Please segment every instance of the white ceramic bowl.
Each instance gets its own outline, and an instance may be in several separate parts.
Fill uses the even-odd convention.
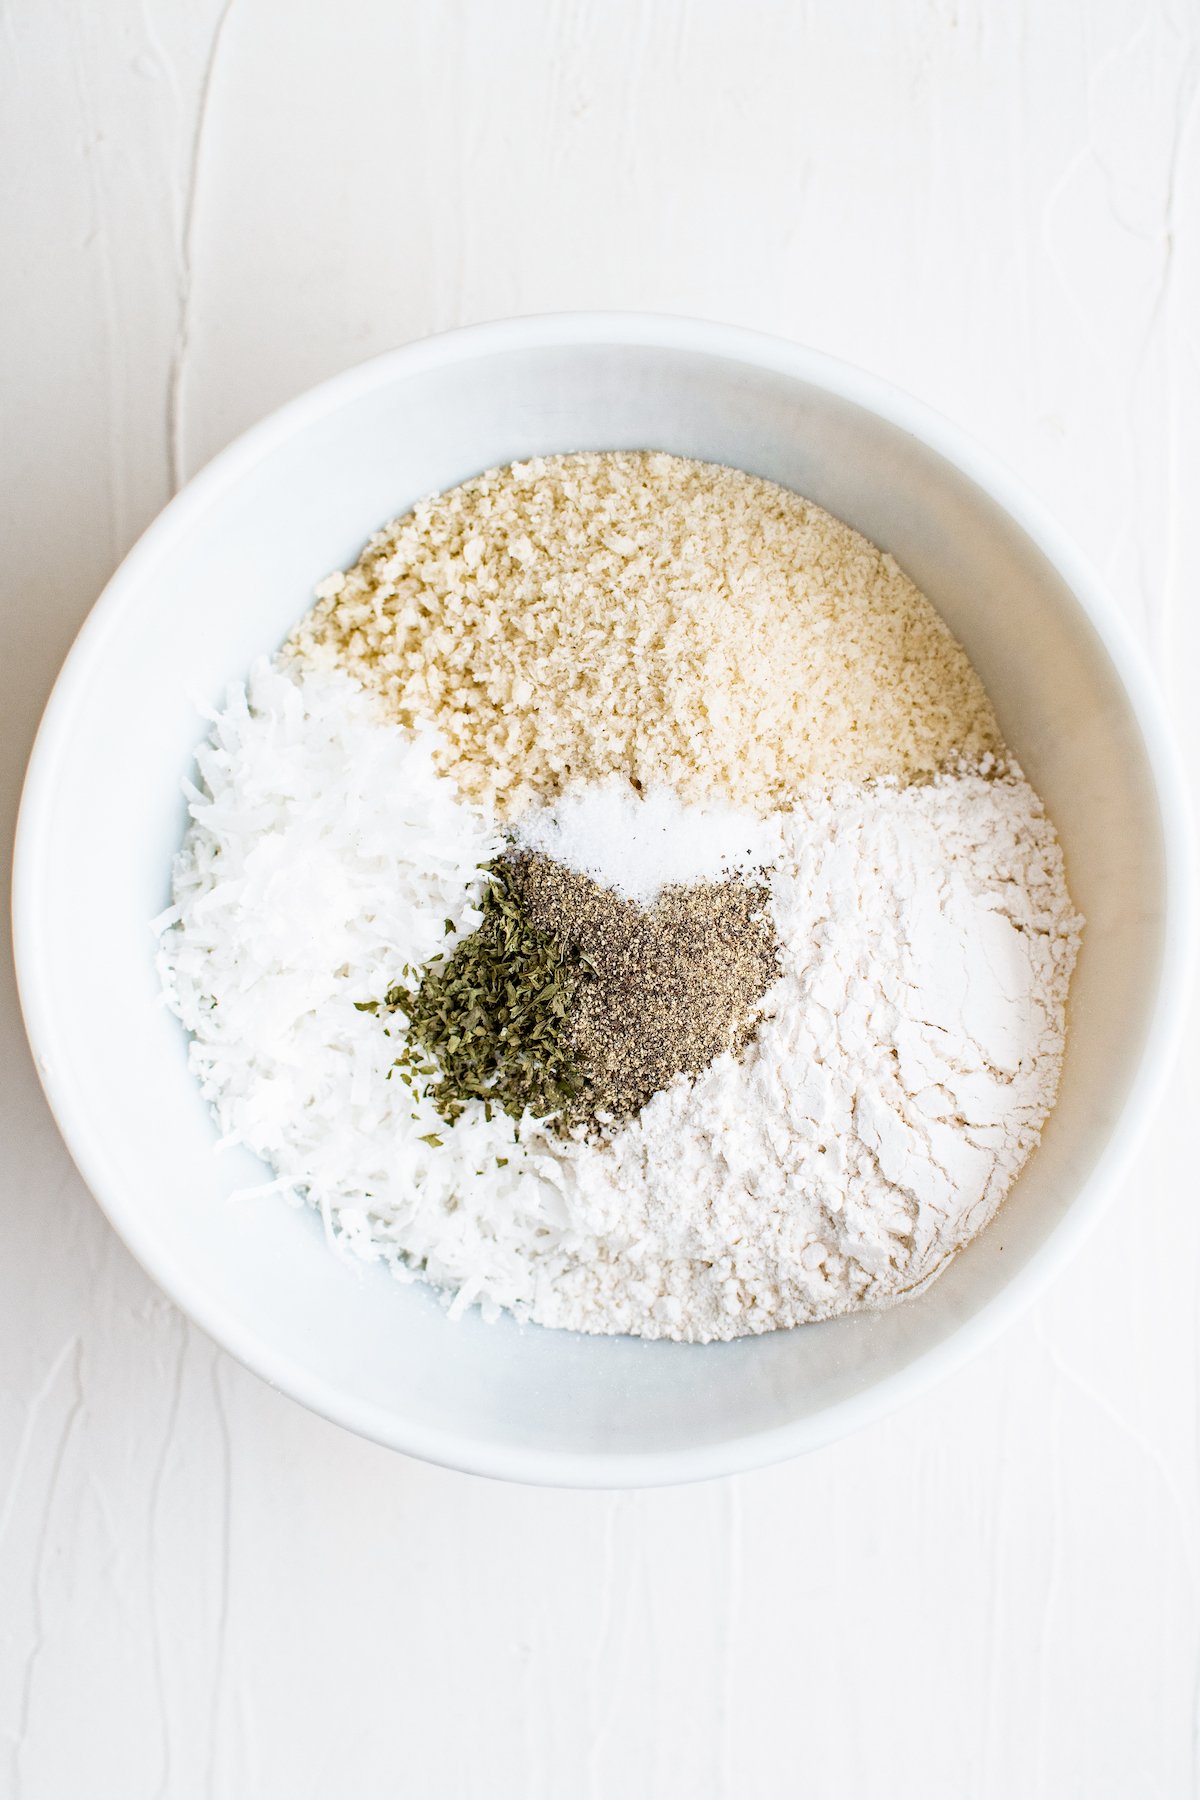
[[[519,320],[450,334],[394,352],[320,386],[239,439],[178,496],[125,560],[84,626],[53,693],[30,766],[19,830],[14,914],[23,1009],[46,1092],[78,1166],[128,1247],[183,1310],[250,1368],[317,1411],[383,1443],[455,1467],[536,1482],[619,1486],[709,1477],[793,1455],[879,1414],[964,1359],[1035,1294],[1080,1240],[1127,1161],[1167,1060],[1183,982],[1187,913],[1184,808],[1143,666],[1091,571],[1018,485],[940,418],[868,376],[791,345],[711,324],[603,314]],[[737,466],[800,490],[886,548],[941,610],[984,678],[1007,737],[1060,828],[1074,897],[1089,921],[1072,993],[1069,1052],[1059,1102],[1037,1151],[995,1223],[926,1294],[890,1312],[708,1347],[572,1336],[471,1318],[451,1324],[431,1294],[331,1256],[315,1216],[269,1200],[230,1207],[226,1195],[262,1172],[248,1157],[214,1155],[214,1132],[186,1066],[183,1032],[158,1002],[148,921],[166,904],[169,863],[185,826],[180,784],[203,726],[196,710],[284,637],[324,573],[353,561],[369,531],[416,500],[490,466],[539,452],[648,446]]]

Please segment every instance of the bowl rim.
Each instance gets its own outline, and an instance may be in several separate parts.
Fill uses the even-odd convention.
[[[880,377],[798,343],[741,327],[667,314],[583,311],[522,316],[446,331],[377,355],[303,392],[233,440],[181,488],[125,556],[88,613],[56,679],[34,742],[18,812],[12,890],[14,960],[21,1007],[38,1077],[69,1154],[112,1226],[147,1274],[200,1329],[261,1378],[320,1415],[383,1445],[456,1470],[538,1485],[602,1488],[666,1485],[734,1474],[797,1456],[884,1416],[978,1354],[1038,1297],[1078,1248],[1114,1195],[1167,1078],[1186,1015],[1191,976],[1192,836],[1186,784],[1146,656],[1097,573],[1048,510],[1003,463],[936,411]],[[50,839],[46,804],[92,662],[121,624],[126,602],[209,506],[263,459],[309,425],[396,379],[504,352],[552,348],[639,347],[697,353],[798,379],[864,408],[919,440],[964,473],[1016,522],[1058,572],[1098,633],[1130,703],[1144,743],[1160,814],[1164,852],[1164,930],[1157,987],[1140,1057],[1124,1102],[1095,1167],[1043,1244],[1003,1288],[937,1345],[861,1393],[777,1429],[664,1452],[568,1452],[484,1442],[454,1430],[413,1425],[297,1366],[163,1255],[135,1208],[129,1208],[102,1141],[56,1070],[56,1019],[44,989],[49,948],[41,939],[38,902]]]

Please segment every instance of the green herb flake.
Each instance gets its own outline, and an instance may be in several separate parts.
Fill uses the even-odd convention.
[[[403,980],[390,986],[382,1003],[368,1003],[369,1009],[401,1014],[408,1023],[407,1041],[396,1064],[407,1084],[413,1076],[430,1081],[428,1096],[443,1119],[452,1124],[471,1100],[481,1100],[486,1120],[492,1120],[496,1105],[517,1120],[527,1111],[539,1117],[555,1117],[565,1130],[572,1107],[584,1085],[567,1030],[579,986],[595,976],[585,960],[530,923],[515,886],[512,866],[503,857],[486,866],[479,927],[461,940],[448,961],[441,952],[434,955],[419,976],[406,965]],[[447,918],[445,936],[456,929]]]

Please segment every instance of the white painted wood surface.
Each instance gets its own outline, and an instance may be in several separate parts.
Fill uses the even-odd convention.
[[[30,735],[63,652],[108,572],[174,487],[241,428],[323,375],[426,331],[506,313],[567,307],[649,307],[725,318],[793,336],[874,368],[936,404],[1016,465],[1098,561],[1157,660],[1194,772],[1200,765],[1200,534],[1200,14],[1193,0],[855,0],[783,4],[754,0],[289,0],[10,0],[2,7],[4,554],[2,789],[5,849]],[[342,1434],[269,1391],[194,1332],[147,1282],[104,1223],[61,1149],[27,1060],[4,967],[0,1240],[0,1795],[24,1800],[322,1796],[675,1797],[1174,1797],[1197,1792],[1200,1662],[1198,1399],[1197,1034],[1126,1191],[1073,1269],[998,1348],[900,1416],[800,1464],[692,1490],[609,1496],[510,1489],[410,1463]]]

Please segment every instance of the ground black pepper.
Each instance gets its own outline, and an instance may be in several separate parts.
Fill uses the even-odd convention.
[[[519,1116],[554,1117],[560,1130],[631,1117],[680,1073],[699,1073],[724,1051],[740,1052],[755,1030],[757,1001],[778,974],[778,952],[766,885],[732,878],[713,884],[670,887],[645,908],[538,853],[519,852],[489,864],[480,926],[449,955],[427,964],[416,987],[397,982],[381,1002],[361,1003],[364,1010],[403,1015],[409,1029],[393,1073],[430,1097],[442,1116],[452,1124],[471,1098]]]
[[[757,1001],[778,974],[778,949],[765,884],[730,878],[715,884],[667,888],[650,907],[641,906],[540,854],[524,853],[512,858],[511,891],[522,903],[531,926],[558,942],[567,956],[582,958],[593,977],[574,991],[566,1026],[576,1065],[584,1077],[583,1091],[570,1110],[574,1117],[631,1117],[679,1073],[698,1073],[724,1051],[740,1052],[755,1031]]]

